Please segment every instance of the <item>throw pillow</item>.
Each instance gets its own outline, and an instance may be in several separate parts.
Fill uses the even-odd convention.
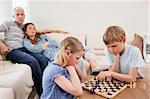
[[[143,58],[144,60],[144,52],[143,54],[144,47],[143,49],[144,45],[144,41],[143,37],[135,33],[134,36],[134,38],[132,42],[130,43],[133,45],[139,48],[141,52]]]

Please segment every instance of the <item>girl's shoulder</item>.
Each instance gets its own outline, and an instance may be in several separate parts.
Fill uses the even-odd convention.
[[[47,67],[46,67],[45,71],[50,71],[54,73],[65,72],[66,70],[57,64],[53,63],[54,62],[49,62]]]

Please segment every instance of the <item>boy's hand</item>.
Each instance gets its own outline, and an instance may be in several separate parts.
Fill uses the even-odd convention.
[[[96,77],[96,79],[101,80],[103,80],[107,77],[111,77],[113,72],[111,71],[103,71],[99,73]]]

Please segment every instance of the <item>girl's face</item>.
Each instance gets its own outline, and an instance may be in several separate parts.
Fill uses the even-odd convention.
[[[78,63],[78,60],[82,57],[84,52],[83,51],[79,51],[81,52],[70,53],[68,63],[68,65],[72,65],[73,66]]]
[[[106,45],[110,53],[112,53],[114,55],[122,54],[124,50],[125,46],[124,41],[120,42],[116,42]]]
[[[35,37],[36,33],[36,30],[34,25],[30,24],[27,26],[27,28],[25,34],[29,36],[30,37]]]

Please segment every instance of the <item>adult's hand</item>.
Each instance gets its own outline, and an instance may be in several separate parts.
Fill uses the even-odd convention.
[[[10,48],[9,50],[9,47],[8,47],[3,43],[0,41],[0,53],[3,54],[7,54],[5,53],[9,52]]]

